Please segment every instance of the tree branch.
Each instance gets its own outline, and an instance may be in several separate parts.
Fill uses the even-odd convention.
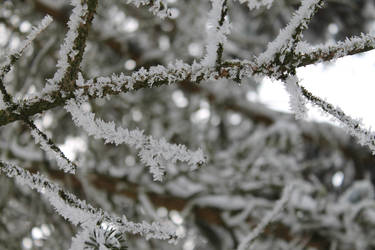
[[[329,61],[349,55],[353,55],[372,50],[375,48],[375,37],[367,35],[363,41],[352,38],[355,42],[351,48],[345,49],[341,47],[342,41],[333,46],[328,46],[326,54],[322,49],[317,49],[303,55],[297,49],[295,57],[286,58],[283,65],[292,65],[297,68],[321,62]],[[186,81],[193,83],[199,83],[202,81],[210,79],[216,71],[216,68],[207,68],[201,65],[194,68],[194,72],[200,72],[205,70],[205,74],[196,75],[192,78],[193,72],[192,65],[184,65],[189,70],[175,71],[169,71],[168,68],[163,67],[163,74],[154,72],[154,75],[148,73],[147,77],[143,80],[139,80],[133,83],[132,90],[137,90],[145,88],[156,87],[164,85]],[[272,77],[277,73],[275,69],[268,64],[257,64],[256,62],[244,60],[242,61],[233,60],[223,62],[220,74],[215,78],[225,78],[234,80],[238,80],[255,75],[266,75]],[[63,106],[67,100],[74,97],[74,93],[68,93],[63,97],[59,91],[52,91],[42,96],[22,101],[19,105],[18,109],[23,115],[28,117],[38,114],[56,107]],[[121,93],[125,93],[131,91],[127,87],[128,82],[122,82],[120,87],[113,81],[109,81],[102,88],[102,95],[116,95]],[[0,127],[18,120],[22,120],[22,116],[18,113],[12,111],[8,109],[4,110],[0,110]],[[76,90],[82,89],[89,98],[98,98],[100,93],[89,93],[89,89],[86,85],[85,87],[75,86]],[[168,74],[172,77],[176,77],[174,81],[168,81],[168,77],[164,74]],[[158,80],[154,80],[151,86],[148,81],[154,78],[158,76]],[[132,74],[138,75],[146,69],[142,69]],[[284,71],[289,70],[282,65],[279,70]],[[94,78],[91,83],[96,84],[99,78]],[[156,68],[151,67],[149,71]],[[112,88],[117,85],[116,89]]]

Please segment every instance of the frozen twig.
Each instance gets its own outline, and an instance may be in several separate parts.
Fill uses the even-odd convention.
[[[52,79],[49,79],[47,85],[43,91],[43,93],[48,93],[54,90],[62,89],[67,92],[71,91],[74,87],[71,82],[76,78],[82,59],[88,34],[88,30],[93,18],[97,5],[97,0],[71,0],[71,5],[74,7],[70,16],[68,23],[68,27],[69,29],[61,46],[59,52],[59,57],[57,63],[57,70]]]
[[[25,50],[41,32],[42,32],[51,24],[53,20],[51,16],[47,15],[46,15],[38,25],[39,26],[33,27],[32,28],[31,32],[27,35],[26,40],[23,41],[20,46],[19,46],[14,50],[10,52],[9,58],[12,64],[22,55]]]
[[[40,147],[45,151],[47,155],[51,160],[56,159],[59,168],[65,172],[74,174],[76,172],[77,166],[65,156],[65,154],[61,151],[59,147],[54,144],[53,142],[47,135],[37,128],[35,124],[31,121],[28,120],[24,122],[26,122],[30,128],[31,129],[31,133],[34,138],[36,143],[40,144]]]
[[[365,145],[369,147],[373,154],[375,154],[375,133],[368,129],[364,129],[362,124],[360,120],[354,119],[348,115],[343,112],[339,107],[335,107],[331,104],[325,101],[320,98],[315,96],[305,88],[302,86],[300,86],[301,91],[304,96],[308,100],[313,104],[334,117],[338,121],[339,121],[344,128],[348,131],[348,133],[357,138],[361,145]]]
[[[255,61],[241,60],[231,60],[222,62],[222,69],[219,76],[215,67],[207,67],[200,64],[194,64],[190,65],[181,61],[171,64],[166,67],[161,65],[152,67],[147,70],[142,68],[129,76],[122,74],[109,77],[100,77],[89,80],[86,82],[95,87],[83,86],[76,86],[75,89],[82,89],[89,98],[96,98],[108,95],[115,95],[145,88],[155,87],[168,84],[173,84],[187,80],[192,83],[199,83],[205,80],[223,78],[238,80],[255,75],[259,75],[273,77],[282,75],[287,68],[276,68],[271,65],[265,64],[260,64]],[[340,42],[335,45],[310,49],[305,46],[301,47],[302,43],[296,44],[295,56],[284,58],[284,64],[289,65],[287,70],[289,70],[323,61],[327,61],[348,55],[352,55],[372,50],[375,46],[374,36],[368,34],[360,37],[356,37],[344,42]],[[62,96],[59,91],[55,90],[31,99],[27,99],[20,103],[18,109],[26,116],[31,116],[58,106],[63,106],[67,100],[74,97],[73,93]],[[10,123],[14,121],[24,119],[18,114],[5,109],[0,111],[0,126]],[[50,100],[53,95],[53,101]]]
[[[294,112],[296,120],[297,119],[301,119],[306,118],[307,114],[306,101],[302,94],[302,93],[298,85],[298,77],[295,75],[290,75],[284,80],[285,86],[285,88],[289,95],[289,102],[291,110]]]
[[[263,53],[257,58],[259,64],[266,64],[278,58],[279,62],[283,64],[285,57],[287,53],[291,53],[294,49],[295,44],[302,38],[302,31],[306,29],[308,24],[318,9],[322,7],[323,0],[303,0],[301,6],[295,13],[293,17],[287,26],[282,30],[280,32],[276,39],[268,44],[267,50]]]
[[[7,92],[3,81],[5,76],[11,69],[11,68],[21,56],[25,50],[39,34],[49,26],[53,20],[48,14],[42,20],[37,27],[33,27],[31,32],[28,35],[25,41],[21,42],[23,43],[10,53],[7,57],[6,62],[3,66],[0,67],[0,89],[2,96],[2,98],[8,108],[12,110],[16,109],[16,105],[15,105],[11,96]]]
[[[269,225],[277,214],[282,210],[288,201],[290,196],[290,194],[295,186],[294,182],[286,187],[285,187],[282,193],[282,194],[281,198],[277,201],[272,211],[267,214],[249,235],[246,236],[241,242],[237,250],[245,250],[251,243],[254,239],[255,239],[264,231],[265,227]]]
[[[375,36],[372,34],[361,34],[360,36],[356,36],[348,38],[344,41],[338,41],[337,43],[317,46],[310,45],[305,42],[299,42],[296,47],[296,51],[295,51],[298,62],[295,61],[296,67],[304,66],[309,64],[332,60],[334,60],[348,55],[352,55],[368,51],[374,49],[375,45]]]
[[[105,143],[111,143],[117,145],[122,144],[126,144],[139,150],[139,155],[142,162],[149,167],[154,180],[161,181],[165,173],[165,165],[168,163],[175,163],[179,161],[188,163],[191,169],[195,169],[202,165],[205,161],[202,150],[198,150],[194,152],[190,151],[183,145],[178,145],[170,144],[164,139],[157,140],[150,136],[143,135],[143,131],[137,129],[129,131],[128,129],[116,126],[114,122],[106,122],[100,119],[95,118],[95,114],[88,111],[83,110],[80,103],[77,103],[73,98],[67,102],[65,107],[70,113],[76,125],[85,129],[87,133],[97,139],[104,139]]]
[[[149,6],[149,11],[161,18],[165,18],[170,16],[171,14],[169,7],[168,9],[167,1],[165,0],[127,0],[128,5],[129,4],[132,4],[136,6],[138,8],[141,6]]]
[[[94,207],[79,199],[71,193],[65,191],[60,187],[38,173],[36,174],[32,174],[28,171],[24,169],[7,162],[0,161],[0,172],[2,172],[9,177],[14,178],[21,184],[36,190],[44,195],[59,214],[74,225],[83,227],[84,228],[90,228],[94,224],[100,221],[104,222],[115,227],[118,232],[125,233],[140,234],[148,239],[153,238],[167,240],[173,240],[180,237],[176,234],[176,227],[170,223],[163,223],[155,222],[151,224],[146,222],[138,223],[128,221],[125,215],[121,218],[113,215],[109,215],[102,210]]]
[[[247,4],[247,5],[250,10],[257,9],[258,9],[264,6],[268,9],[270,8],[274,0],[237,0],[242,4]]]
[[[222,61],[222,56],[225,43],[227,39],[226,37],[230,31],[230,25],[229,20],[227,16],[228,9],[227,4],[227,0],[211,0],[212,4],[212,8],[208,16],[208,22],[207,24],[208,32],[206,49],[207,53],[202,62],[202,65],[209,66],[215,66],[219,69],[221,65]]]
[[[94,225],[88,228],[84,228],[77,233],[72,239],[72,243],[69,249],[70,250],[95,249],[106,249],[123,250],[127,250],[125,238],[123,234],[119,232],[112,226],[104,227],[101,225]]]
[[[31,43],[36,37],[39,34],[52,22],[52,18],[50,16],[46,16],[36,28],[34,27],[31,32],[21,46],[11,53],[9,57],[10,62],[0,69],[1,72],[0,77],[0,90],[4,101],[8,109],[13,111],[18,112],[18,104],[14,102],[12,97],[7,91],[4,86],[3,79],[6,73],[8,73],[11,67],[22,54],[26,47],[30,45]],[[42,149],[52,158],[56,158],[59,166],[62,169],[66,172],[73,173],[75,172],[76,168],[75,164],[70,161],[62,152],[52,141],[48,136],[38,129],[34,123],[26,116],[23,116],[22,112],[19,114],[23,117],[22,119],[30,128],[32,130],[32,134],[35,139],[37,143],[40,143]]]

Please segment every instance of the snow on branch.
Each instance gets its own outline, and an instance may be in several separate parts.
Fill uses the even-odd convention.
[[[59,53],[59,58],[57,62],[57,70],[54,75],[53,78],[48,80],[50,84],[54,85],[61,81],[66,71],[69,66],[68,58],[74,57],[77,51],[73,51],[74,41],[78,35],[78,31],[79,24],[83,22],[83,17],[87,11],[87,5],[82,6],[81,1],[79,0],[72,0],[71,3],[74,7],[70,16],[68,23],[68,27],[69,29],[67,33],[63,43],[60,48]]]
[[[6,63],[0,67],[0,88],[2,96],[2,100],[5,102],[5,106],[12,109],[16,108],[13,102],[12,98],[7,92],[4,85],[3,81],[5,76],[10,70],[12,65],[20,58],[24,51],[32,42],[35,38],[51,24],[53,20],[49,15],[46,15],[38,25],[37,27],[34,26],[29,34],[27,35],[26,40],[23,41],[20,46],[10,52],[6,59]]]
[[[81,72],[78,71],[75,89],[83,91],[83,95],[93,98],[100,98],[109,95],[118,94],[122,92],[127,92],[131,90],[137,90],[143,88],[148,88],[165,84],[171,84],[185,80],[192,74],[192,66],[178,60],[174,63],[170,63],[167,67],[159,65],[150,67],[149,69],[141,68],[137,71],[133,72],[130,76],[123,73],[119,74],[112,74],[112,76],[98,77],[84,81]],[[41,100],[51,102],[51,96],[61,95],[60,91],[52,89],[46,89],[38,99],[33,99],[30,101]],[[61,96],[61,100],[64,102],[71,97]],[[30,102],[28,106],[32,105]]]
[[[264,6],[268,9],[270,8],[274,0],[237,0],[242,4],[247,4],[248,8],[251,10],[255,9],[259,9],[259,8]]]
[[[113,95],[141,89],[173,84],[187,80],[193,83],[199,83],[205,80],[223,78],[238,80],[251,75],[253,71],[253,63],[248,63],[234,62],[223,63],[222,70],[218,73],[215,67],[207,67],[197,63],[190,65],[185,63],[178,59],[175,63],[170,63],[167,67],[159,65],[151,67],[147,69],[142,68],[128,76],[122,73],[118,75],[114,74],[110,77],[98,77],[85,81],[78,75],[78,79],[75,86],[76,90],[83,91],[83,95],[91,98],[99,98],[109,95]],[[39,96],[27,99],[20,103],[19,110],[27,117],[64,104],[68,99],[72,98],[72,95],[62,95],[60,91],[51,89],[43,93]],[[5,110],[0,110],[0,126],[10,123],[17,120],[22,120],[22,117],[14,113],[10,113]]]
[[[67,101],[65,108],[72,116],[73,120],[77,126],[82,127],[90,135],[97,139],[104,139],[105,143],[111,143],[117,145],[122,144],[126,144],[131,147],[135,147],[139,152],[140,159],[146,166],[150,167],[150,172],[153,176],[153,179],[157,181],[161,181],[165,173],[165,164],[169,162],[174,164],[178,161],[185,162],[194,170],[203,164],[205,160],[202,150],[198,150],[194,152],[189,150],[183,145],[170,144],[164,139],[155,139],[151,136],[145,136],[142,131],[137,129],[129,131],[128,129],[116,126],[114,122],[106,122],[100,119],[95,118],[95,114],[88,111],[83,110],[80,105],[73,98]]]
[[[373,154],[375,154],[375,133],[368,129],[363,128],[361,121],[353,118],[345,114],[339,107],[335,107],[331,104],[325,101],[320,98],[315,96],[305,88],[302,86],[300,86],[301,92],[312,104],[318,107],[327,113],[333,116],[336,120],[340,122],[342,126],[346,129],[348,133],[357,138],[361,145],[365,145],[369,147]]]
[[[375,38],[374,34],[360,34],[362,35],[348,38],[344,41],[340,41],[334,44],[330,43],[326,45],[313,46],[304,41],[299,41],[292,46],[294,46],[291,51],[285,51],[283,46],[279,52],[275,51],[276,58],[269,58],[269,60],[261,62],[259,59],[253,63],[253,74],[258,74],[265,75],[279,79],[283,77],[283,73],[293,73],[296,68],[325,61],[335,60],[335,59],[350,55],[358,54],[364,52],[369,51],[375,48]],[[240,64],[251,64],[252,62],[244,62]]]
[[[322,0],[302,0],[302,4],[300,8],[294,13],[293,17],[287,26],[282,30],[280,32],[276,39],[268,44],[266,51],[261,54],[257,59],[259,64],[264,64],[274,60],[278,53],[279,55],[279,60],[282,65],[286,54],[292,52],[294,44],[299,41],[302,37],[302,31],[306,29],[308,24],[318,9],[321,8],[324,1]]]
[[[295,75],[289,75],[284,81],[285,88],[289,95],[289,102],[291,110],[294,112],[296,120],[297,119],[302,119],[306,118],[307,114],[306,101],[302,94],[301,90],[298,85],[298,77]]]
[[[221,71],[219,72],[213,67],[209,67],[196,63],[190,65],[179,60],[174,63],[171,63],[167,66],[154,66],[147,69],[142,68],[128,76],[122,73],[118,75],[113,75],[109,77],[98,77],[85,81],[81,80],[79,85],[77,81],[76,89],[83,90],[84,94],[90,98],[99,98],[108,95],[115,95],[128,92],[132,90],[135,91],[140,89],[173,84],[187,80],[192,83],[199,83],[206,80],[213,80],[221,78],[231,79],[237,81],[247,77],[260,75],[263,76],[276,77],[281,75],[280,71],[285,70],[267,64],[263,65],[255,61],[243,60],[227,60],[222,63]],[[61,96],[60,90],[52,90],[34,98],[27,99],[20,103],[19,108],[20,112],[27,116],[31,116],[64,104],[72,96]],[[341,56],[345,56],[340,52],[344,49],[339,46],[328,46],[327,54],[319,54],[319,48],[309,54],[301,54],[303,44],[299,42],[296,47],[295,55],[292,57],[285,58],[284,64],[289,66],[288,70],[303,66],[313,64],[319,61],[327,61],[340,56],[335,56],[336,52]],[[353,47],[347,47],[346,52],[350,55],[356,54],[374,49],[375,45],[374,37],[370,35],[364,35],[362,41],[355,38],[351,38]],[[0,110],[0,126],[22,119],[20,115],[4,110]],[[303,51],[308,51],[305,43]],[[342,42],[347,44],[350,42]],[[58,98],[51,98],[57,96]]]
[[[97,225],[90,228],[85,228],[80,231],[73,237],[71,246],[69,250],[97,249],[106,249],[123,250],[127,250],[127,248],[124,236],[113,228],[104,227]]]
[[[26,40],[24,40],[20,46],[11,52],[9,58],[14,57],[18,58],[22,55],[24,51],[40,33],[46,29],[52,22],[53,20],[51,16],[47,15],[46,15],[38,25],[37,27],[33,26],[31,32],[27,35]]]
[[[104,77],[97,77],[85,81],[79,72],[76,84],[78,92],[82,92],[82,95],[91,98],[101,98],[110,95],[127,92],[135,90],[168,84],[168,85],[173,84],[187,80],[193,83],[198,83],[205,80],[216,80],[220,77],[234,79],[242,78],[251,75],[252,69],[247,65],[232,66],[227,67],[223,64],[222,70],[218,73],[215,67],[210,67],[204,66],[195,62],[191,65],[187,64],[180,60],[178,60],[174,63],[170,63],[167,67],[161,65],[153,66],[148,69],[142,68],[128,76],[122,73]]]
[[[40,145],[41,149],[45,151],[49,159],[54,160],[52,159],[56,159],[57,164],[60,169],[67,173],[71,173],[73,174],[76,172],[77,166],[65,156],[58,146],[55,145],[52,141],[46,134],[39,130],[33,122],[29,121],[25,122],[28,124],[31,129],[31,133],[34,138],[36,143]]]
[[[292,183],[287,186],[283,190],[281,198],[277,201],[274,207],[261,221],[250,234],[245,237],[241,242],[237,250],[243,250],[247,249],[249,244],[255,239],[264,231],[265,227],[269,225],[278,213],[282,212],[281,211],[289,200],[290,195],[293,190],[294,189],[296,184]]]
[[[54,207],[58,213],[66,219],[70,221],[73,225],[77,225],[86,223],[97,219],[101,214],[98,210],[89,205],[84,201],[79,200],[73,195],[64,191],[59,187],[40,174],[38,173],[32,174],[28,171],[13,164],[1,161],[0,162],[0,171],[7,175],[8,177],[15,178],[20,184],[28,186],[31,188],[36,190],[44,195]]]
[[[300,42],[297,44],[295,52],[300,61],[297,67],[319,62],[333,60],[349,55],[352,55],[371,50],[375,48],[375,36],[372,34],[361,34],[360,36],[356,36],[349,38],[344,41],[340,41],[334,44],[315,46],[310,45],[305,42]]]
[[[161,18],[163,19],[171,16],[171,12],[167,5],[167,1],[165,0],[127,0],[128,5],[129,4],[132,4],[136,6],[138,8],[141,6],[150,6],[149,9],[149,11]]]
[[[206,50],[207,53],[205,57],[202,61],[202,65],[207,66],[221,66],[222,57],[224,46],[224,44],[227,40],[226,36],[230,33],[230,26],[229,19],[227,15],[228,9],[227,4],[227,0],[211,0],[212,4],[212,8],[208,15],[208,19],[207,26],[208,30]]]
[[[39,34],[52,22],[52,18],[47,15],[36,28],[35,26],[20,47],[11,53],[8,59],[10,62],[0,69],[0,90],[2,95],[2,99],[5,101],[6,107],[13,111],[23,114],[18,109],[19,105],[13,101],[13,97],[8,93],[4,85],[3,81],[4,75],[10,71],[11,65],[15,63],[22,54],[26,47],[28,47],[35,38]],[[52,141],[48,136],[38,129],[33,122],[26,117],[23,117],[23,121],[29,126],[32,131],[31,135],[32,134],[35,139],[37,143],[40,143],[42,149],[52,158],[56,158],[58,163],[59,167],[65,171],[65,172],[74,173],[76,168],[75,164],[70,161]]]
[[[14,178],[21,184],[36,190],[48,199],[51,204],[62,217],[76,226],[80,226],[84,228],[91,228],[99,222],[105,223],[112,226],[119,232],[126,233],[139,234],[147,239],[151,238],[165,240],[176,240],[181,236],[176,233],[176,226],[169,222],[162,223],[160,222],[154,222],[150,224],[146,222],[138,223],[128,221],[124,214],[121,219],[121,217],[109,215],[101,209],[95,208],[70,193],[65,191],[60,187],[50,181],[45,177],[38,173],[32,174],[28,171],[13,164],[6,162],[0,161],[0,172],[2,172],[9,177]]]
[[[97,4],[97,0],[89,0],[85,1],[77,0],[71,0],[71,4],[73,7],[72,13],[70,16],[68,23],[68,31],[66,35],[63,43],[60,48],[59,53],[57,64],[57,70],[54,75],[53,78],[48,80],[48,84],[42,92],[47,92],[59,89],[58,82],[59,84],[68,73],[69,66],[73,68],[70,70],[76,71],[82,59],[83,52],[87,35],[87,27],[91,22],[93,18],[93,14],[95,10]],[[74,77],[75,74],[71,75]]]

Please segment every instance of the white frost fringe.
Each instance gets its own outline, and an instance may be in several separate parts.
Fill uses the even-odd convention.
[[[47,198],[58,214],[76,226],[80,226],[84,228],[92,228],[98,221],[102,221],[113,227],[120,233],[127,233],[138,234],[148,239],[154,238],[155,239],[168,240],[172,243],[181,236],[176,233],[176,226],[170,222],[154,222],[150,224],[144,221],[139,223],[128,221],[124,214],[121,218],[114,215],[109,215],[101,209],[95,208],[83,200],[81,200],[72,194],[65,191],[60,187],[38,173],[36,174],[32,174],[28,171],[11,163],[0,161],[0,172],[5,173],[9,178],[14,178],[21,184],[36,190]],[[74,244],[79,245],[80,242],[76,242],[73,238]]]
[[[96,118],[94,113],[82,109],[79,104],[73,98],[67,102],[65,108],[71,115],[76,125],[85,129],[87,133],[97,139],[104,139],[106,143],[112,143],[116,145],[125,144],[140,150],[139,155],[141,160],[145,165],[150,167],[150,171],[154,180],[161,181],[164,175],[166,162],[174,163],[178,160],[190,164],[192,171],[205,162],[203,153],[200,149],[194,152],[190,151],[183,145],[170,144],[164,139],[157,140],[150,136],[143,135],[143,131],[137,129],[129,131],[128,129],[116,126],[114,122],[106,122],[100,119]]]
[[[298,85],[298,79],[296,75],[289,75],[285,81],[285,88],[289,95],[289,101],[290,107],[292,112],[294,112],[296,120],[301,119],[303,119],[307,117],[307,112],[306,101],[303,95],[302,94],[301,90]]]
[[[35,38],[51,24],[53,20],[51,16],[47,15],[42,19],[42,20],[37,27],[33,26],[31,32],[27,35],[26,40],[23,41],[20,46],[17,47],[17,48],[6,53],[5,54],[6,59],[4,64],[0,65],[0,79],[3,79],[8,71],[9,71],[11,64],[13,63],[11,57],[15,57],[17,58],[21,57],[26,48],[32,43]],[[4,102],[2,93],[0,93],[0,109],[6,109],[8,105]]]
[[[87,4],[82,5],[80,0],[71,0],[71,5],[74,6],[68,22],[68,27],[69,29],[67,33],[63,43],[60,48],[59,53],[59,57],[57,63],[57,70],[54,75],[53,78],[48,80],[49,85],[43,90],[46,92],[53,90],[55,90],[58,88],[57,83],[61,81],[68,67],[69,67],[68,58],[74,58],[79,51],[73,51],[74,41],[78,35],[78,30],[80,23],[84,21],[82,18],[87,12],[88,8]]]
[[[167,1],[165,0],[152,0],[154,1],[148,0],[127,0],[128,5],[129,4],[133,4],[134,5],[138,8],[142,5],[151,5],[149,9],[149,11],[153,13],[155,15],[163,19],[167,17],[171,16],[171,14],[170,10],[167,6]]]
[[[246,3],[249,9],[251,10],[255,9],[259,9],[260,7],[264,6],[268,9],[270,8],[274,0],[237,0],[242,4]]]
[[[31,43],[36,37],[37,36],[51,24],[53,20],[51,16],[47,15],[46,15],[37,27],[33,27],[31,32],[29,34],[24,42],[18,48],[11,52],[11,55],[21,56],[23,52]]]
[[[210,67],[210,66],[214,66],[217,58],[217,50],[220,44],[223,46],[227,39],[226,37],[230,32],[230,24],[228,18],[225,18],[224,22],[222,26],[218,25],[221,18],[221,14],[223,7],[226,8],[226,6],[223,6],[225,0],[211,0],[212,4],[212,8],[209,13],[207,25],[208,32],[206,49],[207,53],[202,61],[202,65]]]
[[[260,55],[257,59],[259,64],[263,64],[273,60],[276,54],[282,52],[283,49],[290,50],[290,44],[293,40],[293,36],[295,33],[298,27],[306,28],[307,25],[319,4],[320,0],[302,0],[302,3],[299,9],[294,13],[293,17],[287,26],[282,30],[280,32],[276,39],[268,44],[267,50]],[[283,63],[284,58],[280,58],[280,62]]]

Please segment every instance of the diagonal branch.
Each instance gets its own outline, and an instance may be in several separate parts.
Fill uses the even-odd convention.
[[[27,38],[20,47],[15,50],[8,58],[9,62],[4,66],[0,70],[0,91],[2,95],[4,101],[9,110],[16,111],[19,105],[13,101],[13,97],[8,93],[5,87],[3,80],[5,76],[10,70],[12,65],[18,60],[25,50],[31,43],[36,37],[39,34],[52,22],[52,18],[47,15],[41,22],[38,27],[34,27],[31,33],[27,37]],[[39,130],[33,122],[29,118],[21,113],[20,114],[24,122],[29,126],[36,141],[41,144],[43,150],[48,154],[52,156],[52,158],[56,157],[59,167],[66,172],[74,173],[77,168],[75,164],[71,162],[46,134]]]
[[[304,42],[298,43],[296,47],[295,56],[289,63],[296,65],[296,67],[306,66],[315,63],[333,60],[349,55],[353,55],[366,52],[374,49],[375,45],[375,36],[368,34],[361,34],[361,36],[356,36],[348,38],[344,41],[340,41],[335,44],[331,44],[314,47]]]
[[[174,163],[178,161],[185,162],[190,166],[191,170],[194,170],[205,163],[205,158],[201,149],[194,152],[189,150],[183,145],[178,145],[170,144],[164,139],[157,140],[150,136],[145,136],[142,131],[137,129],[130,131],[128,129],[118,126],[116,126],[114,122],[105,122],[99,118],[95,118],[95,114],[88,111],[84,111],[81,107],[81,103],[76,102],[73,98],[67,101],[65,108],[71,115],[73,120],[77,126],[81,127],[90,135],[97,139],[104,139],[105,143],[109,143],[117,145],[122,144],[126,144],[139,150],[139,155],[142,163],[149,167],[154,180],[161,181],[165,173],[165,166],[167,162]]]
[[[313,16],[322,5],[325,0],[302,0],[302,3],[299,9],[294,13],[293,17],[287,26],[282,30],[280,32],[276,39],[268,44],[266,51],[257,58],[258,64],[269,64],[271,63],[277,65],[283,64],[284,60],[288,53],[292,53],[294,49],[295,44],[302,39],[302,33],[307,27]]]
[[[128,233],[139,234],[148,238],[153,238],[167,240],[171,240],[179,238],[175,231],[175,227],[168,223],[162,223],[154,222],[151,224],[145,222],[139,223],[128,221],[124,215],[122,218],[113,215],[109,215],[101,209],[96,208],[79,199],[71,193],[65,191],[60,187],[38,173],[36,174],[32,174],[28,171],[24,169],[7,162],[0,161],[0,172],[1,172],[11,178],[14,178],[22,184],[29,186],[31,188],[36,190],[46,196],[51,204],[61,216],[76,226],[80,225],[84,227],[90,226],[94,222],[101,221],[113,225],[119,231],[123,233]]]
[[[281,212],[281,211],[289,200],[291,193],[295,187],[295,183],[292,183],[287,186],[283,190],[281,198],[277,201],[274,207],[271,212],[270,212],[262,219],[260,223],[258,223],[254,230],[243,239],[240,244],[237,250],[244,250],[251,247],[251,243],[265,230],[266,226],[270,224],[276,215]]]
[[[171,16],[171,13],[169,7],[168,9],[167,1],[165,0],[127,0],[127,3],[130,4],[130,3],[136,6],[137,8],[141,6],[141,5],[150,7],[149,8],[149,11],[153,13],[155,15],[163,19],[164,18]]]
[[[46,15],[37,27],[34,27],[23,43],[16,49],[9,54],[6,59],[7,62],[0,69],[0,91],[7,107],[11,110],[16,110],[17,106],[13,101],[12,97],[7,91],[5,87],[4,80],[5,75],[10,71],[12,67],[18,60],[21,56],[25,50],[32,42],[36,37],[38,35],[43,31],[50,25],[53,20],[49,15]]]
[[[42,149],[46,152],[48,157],[52,159],[56,159],[59,168],[68,173],[75,173],[77,168],[76,164],[68,159],[65,155],[55,143],[44,133],[30,120],[25,118],[24,122],[28,125],[32,132],[31,133],[37,143],[39,143]]]
[[[44,92],[52,90],[60,89],[67,92],[70,92],[74,90],[74,81],[77,77],[83,56],[89,29],[93,20],[96,9],[97,8],[98,0],[85,0],[82,4],[81,0],[73,0],[72,3],[74,7],[68,23],[69,30],[66,35],[64,42],[61,46],[59,53],[59,58],[57,64],[58,68],[53,78],[48,80],[48,83]]]
[[[365,145],[369,147],[373,154],[375,154],[375,133],[368,129],[363,128],[360,120],[354,119],[348,115],[343,112],[339,107],[335,107],[331,104],[325,101],[320,98],[315,96],[305,88],[303,86],[299,86],[304,97],[308,100],[313,104],[332,116],[342,124],[344,128],[348,131],[348,133],[357,138],[361,145]]]

